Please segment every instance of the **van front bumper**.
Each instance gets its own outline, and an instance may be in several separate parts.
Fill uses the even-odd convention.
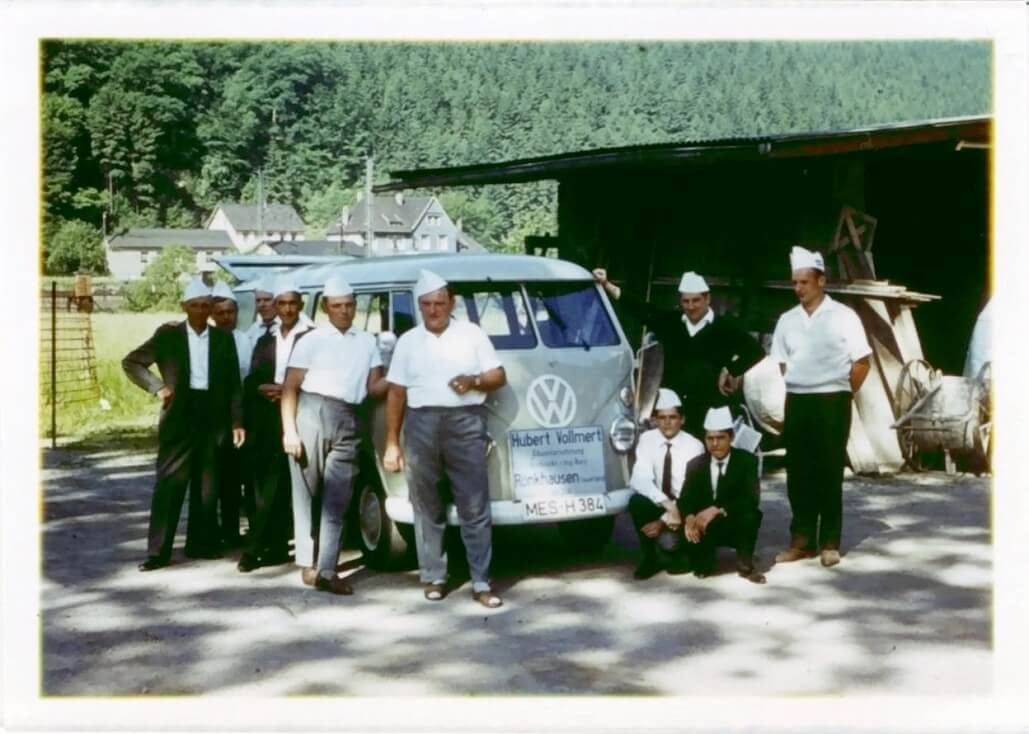
[[[603,514],[585,515],[534,515],[527,518],[524,503],[520,500],[491,501],[492,525],[517,525],[538,524],[559,521],[567,521],[595,517],[616,515],[626,510],[631,496],[635,491],[630,488],[610,490],[606,495],[606,506]],[[413,509],[411,503],[405,498],[387,497],[385,503],[386,513],[394,522],[413,524]],[[453,526],[460,525],[456,507],[450,503],[447,507],[447,524]],[[576,497],[574,495],[553,497],[547,499],[563,500]]]

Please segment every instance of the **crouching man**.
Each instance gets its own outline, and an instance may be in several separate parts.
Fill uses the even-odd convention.
[[[760,482],[756,457],[746,451],[732,447],[733,425],[731,414],[727,407],[709,409],[704,422],[706,453],[691,460],[687,467],[684,485],[678,500],[679,511],[683,518],[686,549],[690,567],[698,577],[706,577],[714,573],[719,545],[735,548],[738,574],[753,583],[765,583],[765,576],[754,567],[754,551],[762,517],[760,509]]]
[[[653,415],[658,427],[642,434],[637,445],[634,465],[629,484],[636,491],[630,498],[628,509],[639,538],[641,557],[633,577],[641,581],[650,578],[666,566],[673,571],[685,561],[683,548],[682,519],[676,502],[682,489],[688,462],[704,453],[704,445],[691,435],[682,430],[683,418],[680,399],[671,389],[661,388]]]

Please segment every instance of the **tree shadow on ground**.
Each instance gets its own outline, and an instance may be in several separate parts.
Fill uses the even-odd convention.
[[[721,554],[722,574],[706,579],[662,574],[645,583],[631,580],[638,548],[628,517],[619,517],[611,542],[593,557],[569,553],[555,527],[496,528],[493,572],[507,602],[500,610],[485,610],[471,601],[469,583],[460,583],[442,603],[424,601],[415,571],[389,574],[367,571],[350,551],[341,566],[355,584],[355,597],[336,597],[302,586],[294,565],[263,568],[245,576],[235,571],[236,553],[216,561],[183,561],[180,536],[173,566],[147,575],[134,570],[144,551],[154,449],[138,454],[130,444],[50,451],[44,455],[43,694],[60,696],[129,694],[402,695],[568,694],[687,695],[691,693],[836,694],[856,688],[881,693],[909,693],[918,670],[941,692],[972,693],[962,678],[939,678],[945,671],[965,668],[971,676],[989,668],[990,559],[987,480],[961,479],[936,483],[909,478],[848,481],[845,497],[844,563],[828,570],[811,561],[770,567],[767,586],[755,586],[735,576],[731,551]],[[788,540],[789,511],[781,475],[767,478],[763,499],[765,516],[758,549],[763,568]]]

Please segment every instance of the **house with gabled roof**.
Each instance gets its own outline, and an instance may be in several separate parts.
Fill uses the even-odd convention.
[[[345,209],[340,220],[329,226],[326,239],[347,242],[362,248],[367,256],[377,256],[426,252],[457,252],[461,250],[461,227],[453,221],[434,196],[411,197],[398,192],[392,195],[373,197],[371,212],[369,212],[366,199],[359,200],[352,209]],[[370,225],[374,238],[370,249],[366,243],[366,235]],[[468,236],[463,239],[472,249],[482,247]]]
[[[213,265],[215,255],[234,254],[236,249],[227,232],[219,230],[197,229],[140,228],[116,232],[104,238],[108,269],[112,276],[121,280],[135,280],[141,278],[146,267],[158,257],[165,248],[177,245],[185,246],[194,251],[197,271],[202,271]]]
[[[239,251],[245,253],[253,250],[264,241],[283,241],[304,240],[306,226],[294,207],[288,204],[272,203],[263,206],[230,202],[219,202],[205,223],[205,229],[225,231]]]

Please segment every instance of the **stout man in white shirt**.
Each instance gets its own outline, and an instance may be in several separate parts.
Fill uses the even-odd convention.
[[[375,337],[352,326],[357,309],[354,291],[341,275],[335,274],[326,279],[320,304],[329,318],[329,324],[315,330],[298,343],[290,357],[282,396],[283,448],[291,458],[295,547],[295,563],[302,567],[301,580],[319,590],[337,594],[352,594],[351,585],[335,574],[345,514],[352,498],[353,483],[357,473],[361,434],[357,409],[366,396],[380,398],[385,395],[387,385],[383,375],[382,363]],[[316,529],[312,523],[312,503],[320,508],[320,523]]]
[[[209,327],[208,321],[211,311],[211,291],[201,280],[197,279],[188,284],[182,299],[186,321],[161,325],[150,339],[127,355],[122,362],[123,369],[132,382],[161,399],[162,406],[158,432],[156,483],[151,505],[147,558],[138,568],[142,571],[151,571],[169,565],[182,504],[188,487],[190,496],[185,553],[189,558],[216,558],[221,556],[217,522],[218,456],[221,447],[230,441],[238,448],[244,442],[239,373],[234,341],[228,334]],[[160,378],[148,369],[155,364],[159,368]]]
[[[662,536],[670,540],[665,552],[673,557],[681,554],[681,530],[682,521],[676,502],[683,484],[687,463],[704,452],[704,445],[690,434],[682,430],[683,422],[680,400],[674,391],[661,387],[653,415],[657,428],[642,433],[637,444],[630,485],[636,491],[630,498],[628,509],[639,538],[641,557],[633,577],[644,581],[662,570],[657,551],[658,538]]]
[[[490,587],[489,572],[492,550],[490,498],[486,462],[487,440],[485,406],[486,394],[507,384],[504,369],[489,338],[476,324],[450,318],[455,301],[446,281],[436,274],[423,269],[414,290],[423,322],[398,339],[387,378],[389,383],[386,411],[386,445],[383,460],[386,471],[404,471],[415,516],[415,539],[424,594],[429,601],[439,601],[447,594],[447,559],[443,546],[447,508],[436,487],[443,474],[449,478],[470,570],[474,600],[490,609],[501,606],[502,600]],[[404,446],[400,445],[400,428],[404,425]]]
[[[870,368],[870,348],[860,319],[854,310],[832,299],[825,291],[826,280],[824,261],[821,254],[795,246],[790,255],[793,285],[800,304],[780,316],[774,331],[771,357],[780,363],[787,389],[783,432],[786,449],[787,487],[792,514],[790,547],[776,555],[776,562],[789,562],[812,557],[820,550],[822,566],[838,565],[842,525],[842,483],[851,418],[852,398],[864,381]]]

